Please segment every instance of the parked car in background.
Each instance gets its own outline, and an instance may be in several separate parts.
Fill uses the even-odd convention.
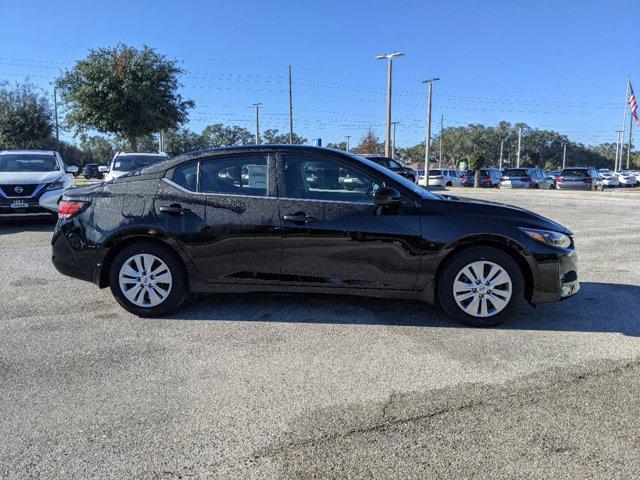
[[[103,173],[100,168],[100,165],[96,163],[90,163],[85,165],[82,169],[82,175],[87,179],[93,179],[91,178],[102,179],[103,177]]]
[[[603,182],[597,171],[592,167],[573,167],[562,170],[561,175],[556,180],[557,188],[561,190],[603,190],[604,186]]]
[[[558,301],[578,293],[577,261],[571,232],[559,224],[522,209],[435,195],[372,161],[345,152],[314,147],[287,145],[265,145],[204,150],[146,166],[133,175],[70,190],[61,203],[59,218],[52,240],[52,262],[61,273],[110,288],[119,305],[142,318],[165,315],[179,307],[189,294],[200,292],[307,292],[419,299],[441,306],[450,316],[472,326],[498,325],[516,311],[524,299],[533,304]],[[312,187],[305,178],[308,164],[360,178],[358,189]]]
[[[429,186],[438,186],[447,187],[454,186],[458,187],[462,186],[461,178],[460,178],[455,169],[430,169],[428,183]],[[424,175],[419,179],[418,184],[422,186],[427,186]]]
[[[603,188],[614,188],[620,186],[620,182],[618,177],[615,173],[610,171],[606,169],[602,169],[598,171],[598,175],[600,176],[602,184],[603,184]]]
[[[395,160],[387,157],[382,156],[370,155],[363,155],[363,158],[366,158],[402,176],[415,183],[417,178],[416,171],[411,168],[402,165]]]
[[[74,186],[75,182],[73,174],[78,172],[78,168],[74,166],[66,167],[59,153],[52,151],[30,150],[8,150],[0,152],[0,217],[39,216],[50,216],[58,212],[58,202],[66,190]]]
[[[469,171],[456,171],[456,172],[459,177],[461,181],[461,186],[464,187],[472,187],[474,186],[474,182],[475,172],[471,170],[467,170]]]
[[[633,187],[637,185],[638,181],[634,172],[623,171],[621,172],[617,172],[616,175],[620,183],[620,187]]]
[[[105,181],[109,181],[122,176],[132,171],[159,161],[166,160],[168,157],[166,153],[130,153],[120,152],[115,155],[110,164],[109,169],[104,178]]]
[[[532,168],[526,167],[524,168],[509,168],[504,171],[500,180],[499,187],[502,188],[525,188],[548,189],[553,188],[554,182],[544,171],[538,168]]]

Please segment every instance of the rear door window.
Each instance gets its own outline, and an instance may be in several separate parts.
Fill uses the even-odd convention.
[[[265,156],[244,156],[201,161],[200,165],[199,193],[216,193],[257,196],[267,196],[267,164]]]

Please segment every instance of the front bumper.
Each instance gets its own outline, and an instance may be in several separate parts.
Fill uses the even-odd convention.
[[[32,197],[22,197],[0,198],[0,217],[21,217],[44,216],[49,216],[57,214],[59,202],[64,192],[64,188],[53,190],[46,190]]]
[[[531,299],[531,303],[535,304],[542,303],[555,302],[566,299],[578,293],[580,289],[580,285],[578,277],[578,257],[574,250],[569,250],[565,251],[559,251],[549,254],[534,254],[538,265],[538,278]]]

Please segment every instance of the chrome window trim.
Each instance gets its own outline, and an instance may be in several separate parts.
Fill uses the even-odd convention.
[[[355,202],[334,200],[312,199],[270,196],[267,195],[263,196],[258,196],[234,194],[207,192],[196,192],[183,187],[177,184],[168,178],[164,177],[162,180],[171,186],[185,193],[196,195],[209,196],[232,197],[259,199],[287,200],[292,201],[315,202],[364,205],[375,206],[374,202]]]

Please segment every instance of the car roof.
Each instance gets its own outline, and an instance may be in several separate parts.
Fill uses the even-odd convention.
[[[169,157],[168,156],[165,152],[119,152],[115,154],[117,155],[115,156],[165,156]]]
[[[194,160],[202,158],[222,155],[247,153],[264,154],[272,153],[276,151],[286,153],[328,153],[333,154],[338,153],[347,156],[357,156],[354,154],[343,150],[304,145],[274,144],[263,144],[259,145],[253,145],[222,147],[218,147],[194,151],[182,154],[164,161],[158,162],[143,168],[146,173],[170,169],[174,166],[190,160]]]
[[[55,155],[55,151],[45,150],[2,150],[4,151],[0,151],[0,155],[9,154],[40,154],[38,155],[46,154]]]

